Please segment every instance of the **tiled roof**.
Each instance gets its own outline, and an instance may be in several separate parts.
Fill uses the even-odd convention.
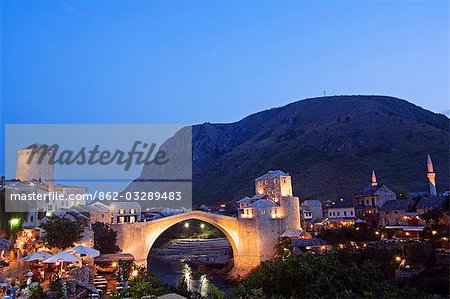
[[[419,202],[416,208],[418,209],[423,208],[421,209],[427,208],[431,209],[438,208],[442,208],[444,204],[445,200],[445,196],[430,196],[426,197],[423,197]]]
[[[353,207],[353,200],[348,200],[349,199],[345,200],[337,200],[333,202],[329,205],[327,205],[328,210],[329,209],[336,208],[342,208]]]
[[[252,198],[251,198],[247,196],[245,196],[245,197],[241,199],[238,201],[236,202],[239,203],[251,202],[253,201]]]
[[[402,210],[407,211],[411,210],[414,204],[414,201],[410,199],[400,199],[396,200],[392,200],[385,202],[381,208],[381,210],[385,211]]]
[[[262,194],[258,194],[256,195],[255,195],[251,198],[252,200],[267,199],[267,195]]]
[[[281,238],[298,238],[302,236],[306,236],[310,237],[310,235],[308,233],[301,229],[297,230],[287,230],[280,235]]]
[[[293,245],[296,247],[317,246],[327,245],[327,242],[321,239],[315,238],[310,238],[308,239],[297,239],[293,241]]]
[[[302,205],[317,206],[321,206],[322,204],[319,200],[313,199],[308,199],[304,201],[303,201]]]
[[[257,208],[274,207],[278,207],[278,205],[272,201],[270,200],[264,199],[260,199],[249,205],[248,208]]]
[[[370,183],[359,190],[356,194],[357,195],[375,195],[375,192],[381,187],[380,185],[374,186],[373,187]]]
[[[281,176],[285,176],[290,175],[280,170],[272,170],[274,171],[269,171],[269,172],[255,179],[256,180],[262,180],[275,178]]]

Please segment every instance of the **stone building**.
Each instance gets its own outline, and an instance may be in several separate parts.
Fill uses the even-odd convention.
[[[291,178],[289,174],[285,173],[280,170],[274,170],[276,171],[271,171],[255,179],[255,191],[257,195],[266,195],[268,199],[278,202],[281,197],[292,197],[292,187]]]
[[[72,207],[71,210],[74,210],[86,216],[88,220],[90,226],[94,223],[96,222],[113,223],[113,215],[108,205],[106,205],[98,201],[92,204],[88,205],[80,205]]]
[[[326,218],[322,222],[325,229],[334,228],[345,226],[353,225],[355,221],[355,209],[353,205],[353,201],[349,200],[339,199],[341,200],[333,201],[324,208]]]
[[[396,193],[385,185],[379,185],[376,178],[375,171],[372,171],[371,183],[361,189],[354,195],[354,199],[356,207],[356,216],[359,218],[364,219],[369,226],[376,227],[378,220],[378,213],[380,208],[388,201],[397,200]]]
[[[417,214],[414,210],[414,206],[415,202],[410,199],[404,199],[400,200],[396,200],[388,201],[380,208],[379,215],[379,225],[384,227],[390,225],[419,225],[411,221],[412,219],[416,219]]]
[[[301,222],[303,227],[308,227],[319,221],[323,220],[323,214],[322,203],[318,200],[312,199],[308,199],[303,201],[300,208],[301,212]]]
[[[53,153],[53,149],[49,148],[48,145],[34,144],[22,149],[17,152],[16,175],[16,179],[17,179],[23,182],[36,181],[47,182],[50,184],[52,184],[54,180],[54,163],[51,161]]]
[[[274,252],[274,245],[280,237],[285,236],[292,238],[305,238],[305,233],[301,227],[300,220],[300,207],[299,198],[292,196],[292,192],[291,177],[280,170],[271,171],[255,180],[255,190],[257,194],[251,197],[245,197],[237,202],[238,206],[239,234],[244,235],[248,234],[248,238],[243,238],[244,242],[241,250],[253,252],[255,245],[258,251],[258,261],[249,260],[248,263],[259,264],[260,261],[273,258]],[[258,244],[254,245],[255,238],[258,238]]]
[[[124,202],[116,201],[108,204],[112,217],[111,223],[132,223],[137,222],[141,220],[141,205],[135,202]]]

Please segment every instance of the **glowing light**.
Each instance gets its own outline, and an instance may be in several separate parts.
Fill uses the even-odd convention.
[[[20,218],[13,218],[9,220],[9,221],[11,228],[18,226],[20,223]]]
[[[359,230],[361,228],[357,227],[356,230]]]
[[[410,235],[409,232],[406,232],[405,235],[408,236]]]
[[[396,256],[395,259],[398,263],[399,262],[403,259],[399,256]]]
[[[113,262],[112,265],[113,268],[117,267],[117,263],[115,262]]]
[[[220,206],[221,208],[225,208],[227,206],[225,204],[221,204]]]
[[[205,224],[203,223],[201,223],[200,226],[201,229],[204,229],[205,228]]]
[[[447,241],[449,239],[447,237],[443,237],[442,240]]]
[[[381,234],[377,231],[374,233],[377,235]]]
[[[132,271],[131,275],[134,277],[136,277],[138,274],[138,269],[137,271],[136,269]]]
[[[432,236],[433,235],[437,234],[437,231],[433,230],[432,232]]]
[[[190,224],[188,223],[190,222],[185,222],[184,225],[185,228],[188,228]]]

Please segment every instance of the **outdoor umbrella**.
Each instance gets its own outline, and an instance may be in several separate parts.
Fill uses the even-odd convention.
[[[30,261],[41,261],[46,259],[50,257],[50,254],[45,252],[34,252],[21,259],[21,261],[25,261],[29,262]]]
[[[80,259],[74,255],[68,252],[60,252],[48,258],[43,261],[44,263],[48,263],[67,262],[76,262],[80,261]]]
[[[97,250],[83,245],[79,245],[69,250],[69,252],[74,253],[72,254],[88,255],[92,258],[94,258],[100,255],[100,252]]]

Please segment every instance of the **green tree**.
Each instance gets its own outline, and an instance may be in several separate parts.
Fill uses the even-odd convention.
[[[211,289],[210,295],[207,297],[210,299],[224,299],[225,297],[225,293],[219,289],[219,288],[214,285],[211,284],[210,287],[210,291]]]
[[[42,227],[46,233],[44,237],[44,242],[48,247],[53,248],[58,248],[62,250],[74,246],[74,243],[81,240],[82,236],[85,226],[83,221],[74,221],[68,218],[53,215],[48,218],[46,223]]]
[[[292,239],[288,238],[281,238],[275,246],[275,254],[277,258],[281,258],[284,259],[288,257],[292,254],[293,250],[293,243]]]
[[[341,263],[334,254],[320,255],[305,254],[301,256],[292,256],[284,260],[280,259],[264,262],[250,273],[236,290],[236,296],[242,298],[254,298],[254,292],[261,289],[263,295],[258,298],[270,298],[274,297],[281,298],[339,298],[343,297],[362,298],[387,298],[426,297],[424,293],[419,293],[413,289],[404,290],[388,282],[376,266],[370,263],[365,262],[360,265],[354,265],[346,266]]]
[[[119,252],[121,250],[117,244],[117,232],[111,229],[109,225],[105,223],[101,222],[96,222],[92,225],[92,229],[94,234],[94,248],[98,250],[103,254],[110,254]]]

